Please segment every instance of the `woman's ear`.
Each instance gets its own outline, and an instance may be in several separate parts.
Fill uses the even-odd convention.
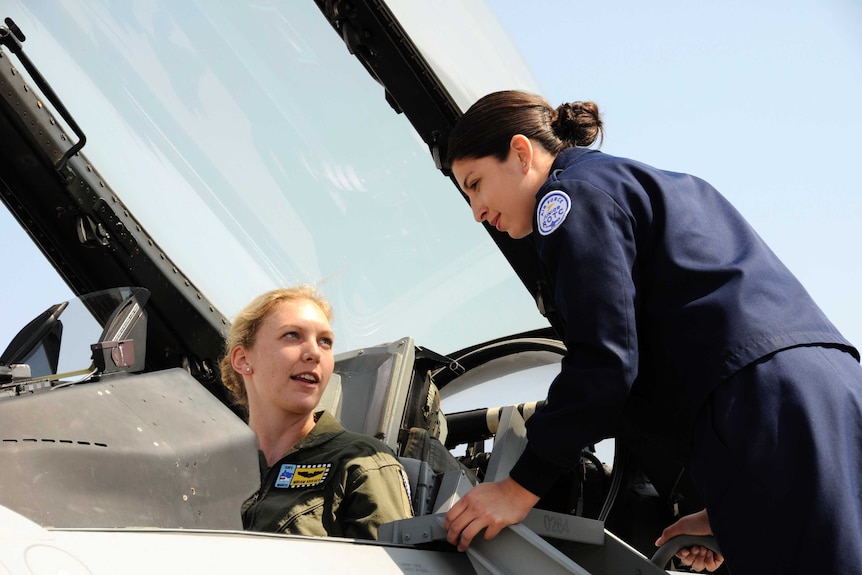
[[[515,153],[518,161],[522,168],[527,169],[531,166],[533,157],[533,150],[531,140],[522,134],[515,134],[510,141],[510,154]]]
[[[230,355],[231,361],[231,365],[236,372],[240,374],[249,373],[250,371],[250,367],[245,349],[240,345],[238,345],[232,349]]]

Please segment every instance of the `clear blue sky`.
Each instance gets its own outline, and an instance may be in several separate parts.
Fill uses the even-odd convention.
[[[680,0],[608,0],[600,2],[550,0],[528,3],[505,0],[489,0],[520,47],[551,104],[577,100],[594,100],[603,112],[606,125],[604,151],[641,160],[659,167],[693,174],[708,180],[733,202],[799,278],[837,326],[856,346],[862,346],[862,185],[859,173],[862,156],[862,7],[860,0],[710,0],[695,2]]]
[[[742,212],[796,274],[847,337],[862,346],[862,302],[859,297],[862,272],[859,255],[862,240],[862,188],[857,171],[862,150],[858,140],[862,125],[862,3],[857,0],[736,1],[608,1],[545,0],[531,3],[491,0],[530,64],[551,103],[582,99],[594,99],[603,111],[606,124],[605,151],[642,160],[663,168],[696,174],[717,186]],[[4,281],[0,293],[0,347],[26,321],[68,293],[5,210],[0,210],[0,241],[4,256]]]

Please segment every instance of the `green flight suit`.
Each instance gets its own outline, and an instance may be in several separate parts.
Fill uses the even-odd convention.
[[[386,445],[372,437],[348,431],[327,411],[315,413],[316,423],[311,432],[273,466],[268,468],[261,452],[261,489],[244,504],[241,511],[245,530],[319,536],[376,539],[379,525],[395,520],[412,517],[408,480],[402,466]]]

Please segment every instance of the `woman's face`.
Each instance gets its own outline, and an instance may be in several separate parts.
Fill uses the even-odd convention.
[[[455,160],[452,164],[452,172],[462,190],[468,197],[475,220],[480,223],[486,221],[500,231],[508,233],[514,239],[523,238],[532,232],[536,201],[535,196],[545,177],[537,180],[529,160],[512,148],[505,162],[501,162],[492,156]]]
[[[333,347],[334,337],[329,321],[318,305],[308,300],[296,300],[279,303],[264,320],[258,329],[253,347],[245,350],[246,365],[239,368],[245,379],[251,416],[256,410],[273,409],[296,415],[306,415],[314,411],[327,385],[334,368]]]

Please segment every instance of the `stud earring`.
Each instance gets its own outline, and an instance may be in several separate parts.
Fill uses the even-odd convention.
[[[526,167],[527,166],[526,162],[522,162],[522,167]]]
[[[245,372],[248,373],[251,371],[250,367],[248,366],[245,367]]]

